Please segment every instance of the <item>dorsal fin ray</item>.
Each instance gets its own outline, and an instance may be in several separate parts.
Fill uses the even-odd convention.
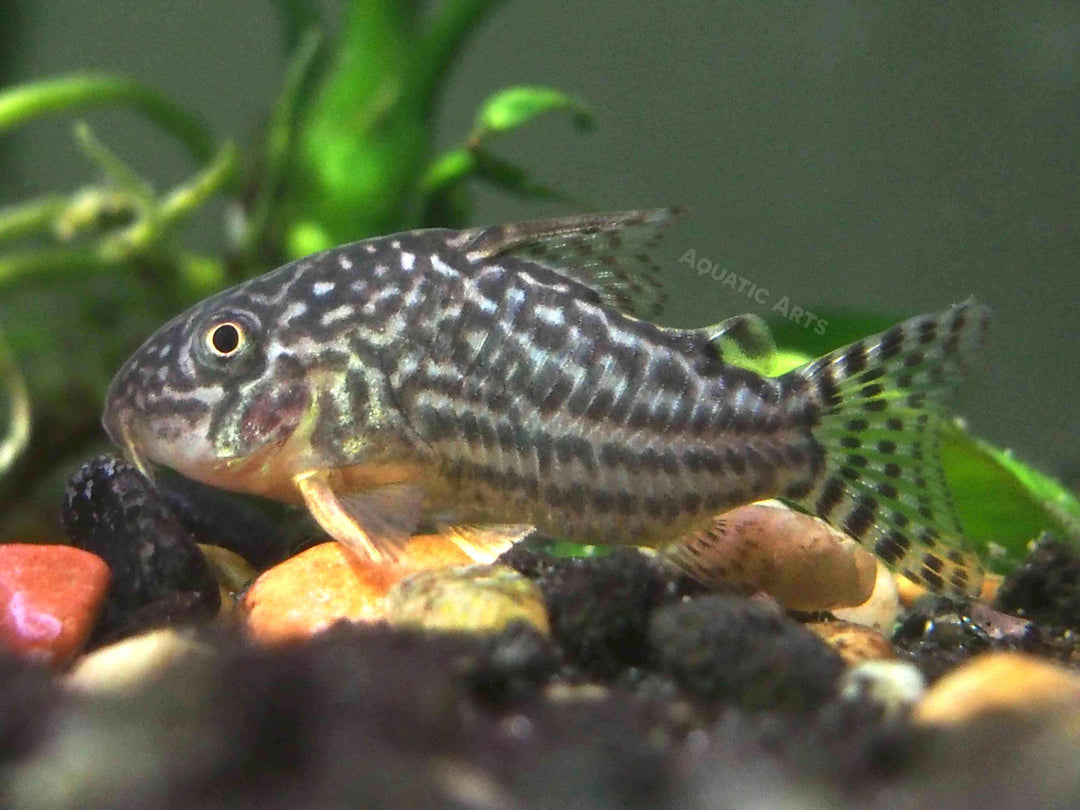
[[[589,215],[492,226],[463,232],[460,245],[469,261],[476,262],[503,256],[511,256],[543,266],[585,286],[597,294],[601,303],[638,316],[652,316],[660,311],[666,298],[659,280],[660,270],[651,257],[651,252],[674,217],[682,209],[664,208],[602,215]]]
[[[771,376],[776,353],[776,346],[768,325],[761,317],[752,313],[734,316],[714,325],[700,330],[708,337],[710,348],[726,363],[748,369],[765,376]]]

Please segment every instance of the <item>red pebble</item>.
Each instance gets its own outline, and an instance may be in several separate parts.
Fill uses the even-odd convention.
[[[107,565],[96,555],[70,546],[25,544],[0,544],[0,646],[59,668],[65,665],[81,650],[94,626],[108,590],[110,575]]]

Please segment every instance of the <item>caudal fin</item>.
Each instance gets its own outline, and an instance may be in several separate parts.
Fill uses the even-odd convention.
[[[936,592],[960,596],[977,595],[984,575],[976,557],[961,550],[963,531],[952,504],[938,452],[944,418],[939,401],[965,369],[965,360],[979,344],[989,316],[988,309],[969,300],[942,313],[913,318],[879,335],[860,340],[789,373],[791,385],[803,383],[820,406],[821,419],[814,432],[824,451],[824,469],[814,489],[799,503],[863,543],[892,568]]]

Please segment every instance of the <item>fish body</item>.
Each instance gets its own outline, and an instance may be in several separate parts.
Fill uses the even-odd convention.
[[[907,322],[776,378],[728,362],[729,354],[768,355],[768,331],[751,315],[702,329],[666,329],[638,316],[662,296],[647,252],[671,217],[669,211],[646,211],[465,230],[422,230],[367,240],[304,258],[206,300],[161,327],[118,372],[107,397],[104,423],[111,436],[140,464],[160,463],[215,486],[305,503],[325,529],[348,546],[373,558],[391,557],[424,517],[460,523],[525,523],[580,542],[655,545],[696,537],[719,512],[765,497],[784,496],[843,528],[891,564],[937,591],[969,593],[978,586],[978,564],[954,547],[960,537],[936,454],[938,395],[958,371],[986,322],[985,309],[969,304]],[[688,568],[707,564],[708,547],[689,541],[679,557]]]

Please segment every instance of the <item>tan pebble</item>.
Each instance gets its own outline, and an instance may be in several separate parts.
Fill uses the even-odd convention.
[[[535,584],[512,569],[499,565],[469,565],[422,571],[408,576],[393,586],[386,599],[386,614],[390,623],[433,630],[497,633],[513,621],[525,621],[545,634],[549,632],[548,617],[541,593]]]
[[[832,613],[838,619],[870,627],[882,633],[889,634],[892,630],[900,611],[900,604],[896,581],[891,571],[880,561],[876,561],[877,572],[873,590],[869,598],[860,605],[844,608],[833,608]]]
[[[850,667],[841,677],[838,690],[841,697],[847,700],[871,699],[885,709],[888,715],[893,716],[909,709],[926,693],[926,681],[920,670],[911,663],[893,660],[873,660],[862,662]]]
[[[1080,675],[1055,664],[1021,653],[994,652],[981,655],[941,678],[915,707],[913,719],[922,725],[955,725],[969,721],[981,715],[998,712],[1032,716],[1049,716],[1059,711],[1080,709]]]
[[[95,692],[120,692],[152,677],[175,662],[196,655],[211,657],[213,652],[210,646],[192,639],[190,635],[172,628],[167,628],[128,638],[99,649],[79,659],[63,680],[65,685],[75,690]]]
[[[806,627],[817,635],[837,652],[847,664],[852,665],[866,661],[890,659],[895,657],[895,652],[889,640],[880,633],[864,625],[841,621],[808,623]]]
[[[323,630],[338,621],[369,622],[379,621],[385,618],[384,598],[394,583],[409,573],[409,569],[399,566],[371,563],[348,552],[335,542],[328,542],[314,547],[264,572],[249,588],[241,603],[249,631],[258,640],[271,643],[310,636]]]
[[[58,668],[68,663],[82,649],[95,625],[108,590],[110,572],[105,562],[95,555],[74,547],[61,545],[3,544],[0,548],[0,645],[14,652]]]
[[[219,546],[204,544],[198,544],[211,573],[219,587],[220,603],[218,618],[224,621],[232,621],[240,614],[237,596],[258,576],[258,572],[241,556],[230,550]]]
[[[607,699],[611,693],[610,687],[597,683],[588,683],[574,684],[562,682],[556,682],[548,686],[544,691],[545,698],[554,703],[593,703]]]
[[[767,501],[737,508],[717,517],[707,529],[695,535],[682,538],[664,551],[665,558],[701,581],[735,583],[768,593],[790,610],[813,611],[858,605],[865,602],[873,591],[877,569],[876,559],[856,542],[818,518]]]

